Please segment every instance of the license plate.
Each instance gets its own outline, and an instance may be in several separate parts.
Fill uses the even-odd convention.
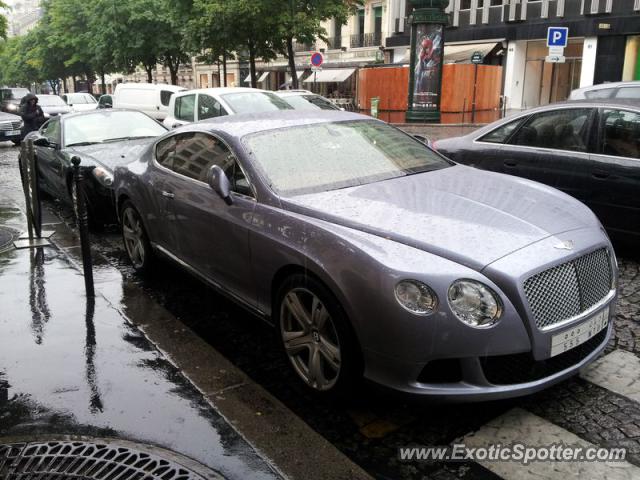
[[[556,335],[552,336],[551,341],[551,351],[550,356],[552,357],[567,351],[585,342],[607,327],[609,319],[609,306],[594,316],[575,327]]]
[[[21,134],[21,131],[19,130],[14,130],[10,131],[6,131],[4,132],[5,136],[16,136]]]

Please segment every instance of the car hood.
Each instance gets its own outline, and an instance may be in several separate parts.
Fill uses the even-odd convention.
[[[70,157],[77,155],[82,159],[81,165],[88,166],[100,165],[112,171],[118,166],[127,164],[139,157],[149,144],[155,141],[155,138],[147,138],[83,146],[68,147],[67,152]]]
[[[458,165],[453,167],[340,190],[305,195],[283,199],[283,206],[289,210],[393,240],[449,259],[478,270],[511,253],[547,237],[571,230],[599,225],[593,213],[578,201],[559,191],[535,182],[500,174],[482,171]]]
[[[20,116],[5,112],[0,112],[0,121],[20,121],[21,117]]]

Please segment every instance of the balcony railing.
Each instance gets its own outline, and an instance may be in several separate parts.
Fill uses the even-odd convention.
[[[383,35],[382,32],[373,32],[371,33],[359,34],[351,35],[350,42],[351,48],[366,47],[376,47],[382,45],[382,39]]]

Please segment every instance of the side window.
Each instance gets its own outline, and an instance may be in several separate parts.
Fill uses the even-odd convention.
[[[52,119],[44,125],[41,130],[42,135],[49,139],[49,141],[55,143],[59,145],[60,143],[61,132],[59,119]]]
[[[640,99],[640,87],[623,87],[618,89],[615,95],[615,98],[636,99]]]
[[[173,169],[173,160],[175,152],[176,138],[175,136],[171,136],[159,142],[156,147],[156,161],[164,167],[169,169]]]
[[[208,95],[200,94],[198,97],[198,119],[201,120],[226,115],[228,114],[225,110],[216,99]]]
[[[168,106],[170,102],[171,97],[173,93],[174,92],[162,90],[160,93],[160,97],[162,105],[164,106]]]
[[[252,195],[247,179],[238,164],[233,154],[228,148],[225,143],[212,135],[198,132],[191,132],[175,135],[175,152],[171,169],[177,173],[193,179],[206,183],[209,170],[212,166],[219,165],[228,177],[234,191],[247,195]]]
[[[640,159],[640,114],[634,112],[619,110],[605,109],[602,114],[601,125],[602,138],[601,147],[601,154]]]
[[[187,95],[176,98],[175,105],[175,115],[176,119],[188,122],[194,122],[195,100],[196,96],[193,94],[191,95]]]
[[[614,88],[606,88],[602,89],[598,89],[589,91],[585,91],[585,97],[588,99],[599,99],[610,98],[614,91]]]
[[[492,143],[502,143],[506,142],[511,135],[524,121],[527,117],[523,117],[511,122],[501,126],[485,135],[478,140]]]
[[[587,127],[591,109],[587,108],[580,108],[576,109],[561,109],[535,114],[523,125],[509,142],[510,144],[526,146],[583,152],[587,152]]]

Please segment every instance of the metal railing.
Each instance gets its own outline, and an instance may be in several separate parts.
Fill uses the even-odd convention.
[[[382,44],[383,32],[370,32],[372,33],[357,34],[351,35],[350,40],[350,44],[351,48],[366,47],[370,47],[381,46]]]

